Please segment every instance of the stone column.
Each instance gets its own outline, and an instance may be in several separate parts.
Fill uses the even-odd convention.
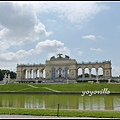
[[[52,71],[50,69],[49,74],[50,72],[50,78],[52,78]]]
[[[41,69],[41,76],[43,79],[43,71]]]
[[[41,70],[39,70],[39,79],[41,76]]]
[[[67,73],[67,78],[69,78],[70,70],[68,68]]]
[[[29,78],[31,78],[31,73],[29,69]]]
[[[98,68],[96,68],[96,78],[97,82],[95,83],[99,83],[98,78]]]
[[[85,72],[83,68],[82,70],[82,77],[84,80],[85,77],[85,73],[84,75]]]
[[[32,70],[30,70],[30,78],[32,78]]]
[[[56,75],[55,75],[58,79],[58,70],[56,70]]]
[[[62,69],[63,73],[62,71],[63,75],[62,75],[64,79],[65,77],[65,71],[63,70]]]
[[[63,77],[63,70],[61,68],[61,77]]]
[[[23,70],[22,75],[23,77],[21,78],[26,79],[26,70]]]
[[[96,78],[98,78],[98,68],[96,68]]]
[[[103,77],[106,78],[105,71],[105,67],[103,70]]]
[[[29,77],[29,71],[27,69],[27,80]]]
[[[89,68],[89,78],[91,78],[91,68]]]
[[[33,70],[33,78],[37,77],[35,75],[37,74],[35,72],[37,71]]]
[[[38,77],[38,68],[36,71],[36,77]]]

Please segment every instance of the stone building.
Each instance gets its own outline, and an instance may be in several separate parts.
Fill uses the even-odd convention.
[[[80,79],[84,80],[86,79],[85,76],[85,69],[88,68],[89,72],[89,77],[87,79],[91,80],[92,79],[91,72],[93,68],[95,69],[96,73],[96,78],[94,79],[98,78],[98,69],[101,68],[102,68],[103,72],[102,76],[104,79],[108,79],[112,77],[111,66],[111,61],[95,62],[90,62],[84,63],[86,62],[78,63],[75,59],[71,59],[69,56],[65,55],[65,57],[62,57],[62,54],[58,54],[58,57],[52,56],[49,61],[47,59],[45,64],[17,64],[17,79],[21,80],[26,79],[36,79],[34,78],[49,80],[69,79],[77,80],[78,76],[78,69],[81,69],[82,71],[82,78]]]

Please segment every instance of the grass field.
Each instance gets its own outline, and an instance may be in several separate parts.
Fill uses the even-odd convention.
[[[88,117],[103,118],[120,118],[120,111],[91,111],[85,110],[87,111],[73,110],[59,110],[59,112],[56,108],[56,110],[44,109],[24,109],[20,108],[22,109],[18,108],[20,109],[16,108],[0,108],[0,114],[15,115],[26,115],[41,116],[57,116],[72,117]]]
[[[0,85],[0,92],[8,92],[6,91],[11,92],[57,92],[55,91],[64,92],[75,92],[90,91],[100,91],[101,89],[108,88],[108,89],[110,92],[111,93],[120,93],[120,84],[111,83],[113,84],[103,83],[99,84],[95,83],[91,84],[92,83],[78,83],[62,84],[40,84],[42,83],[37,84],[33,83],[31,84],[21,83],[23,84],[17,83],[9,83],[11,84]]]

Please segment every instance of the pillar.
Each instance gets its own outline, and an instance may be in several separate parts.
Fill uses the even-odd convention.
[[[84,80],[85,77],[85,73],[84,75],[85,71],[84,70],[86,69],[82,69],[82,77]]]
[[[29,70],[27,70],[27,80],[29,77]]]
[[[41,78],[41,70],[39,70],[39,78]]]
[[[96,68],[96,78],[98,78],[98,68]]]
[[[57,79],[58,77],[58,70],[56,70],[56,75],[55,75]]]
[[[65,77],[65,72],[64,69],[62,73],[64,74],[62,75],[64,79]]]
[[[36,70],[33,70],[33,78],[36,78]]]
[[[30,70],[30,78],[32,78],[32,70]]]
[[[89,68],[89,78],[91,78],[91,68]]]

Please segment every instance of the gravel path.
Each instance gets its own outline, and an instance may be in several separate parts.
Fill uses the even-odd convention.
[[[91,117],[64,117],[50,116],[38,116],[24,115],[0,115],[0,119],[97,119],[95,118],[91,118],[93,117],[89,118]],[[98,119],[108,119],[110,118],[96,118]]]

